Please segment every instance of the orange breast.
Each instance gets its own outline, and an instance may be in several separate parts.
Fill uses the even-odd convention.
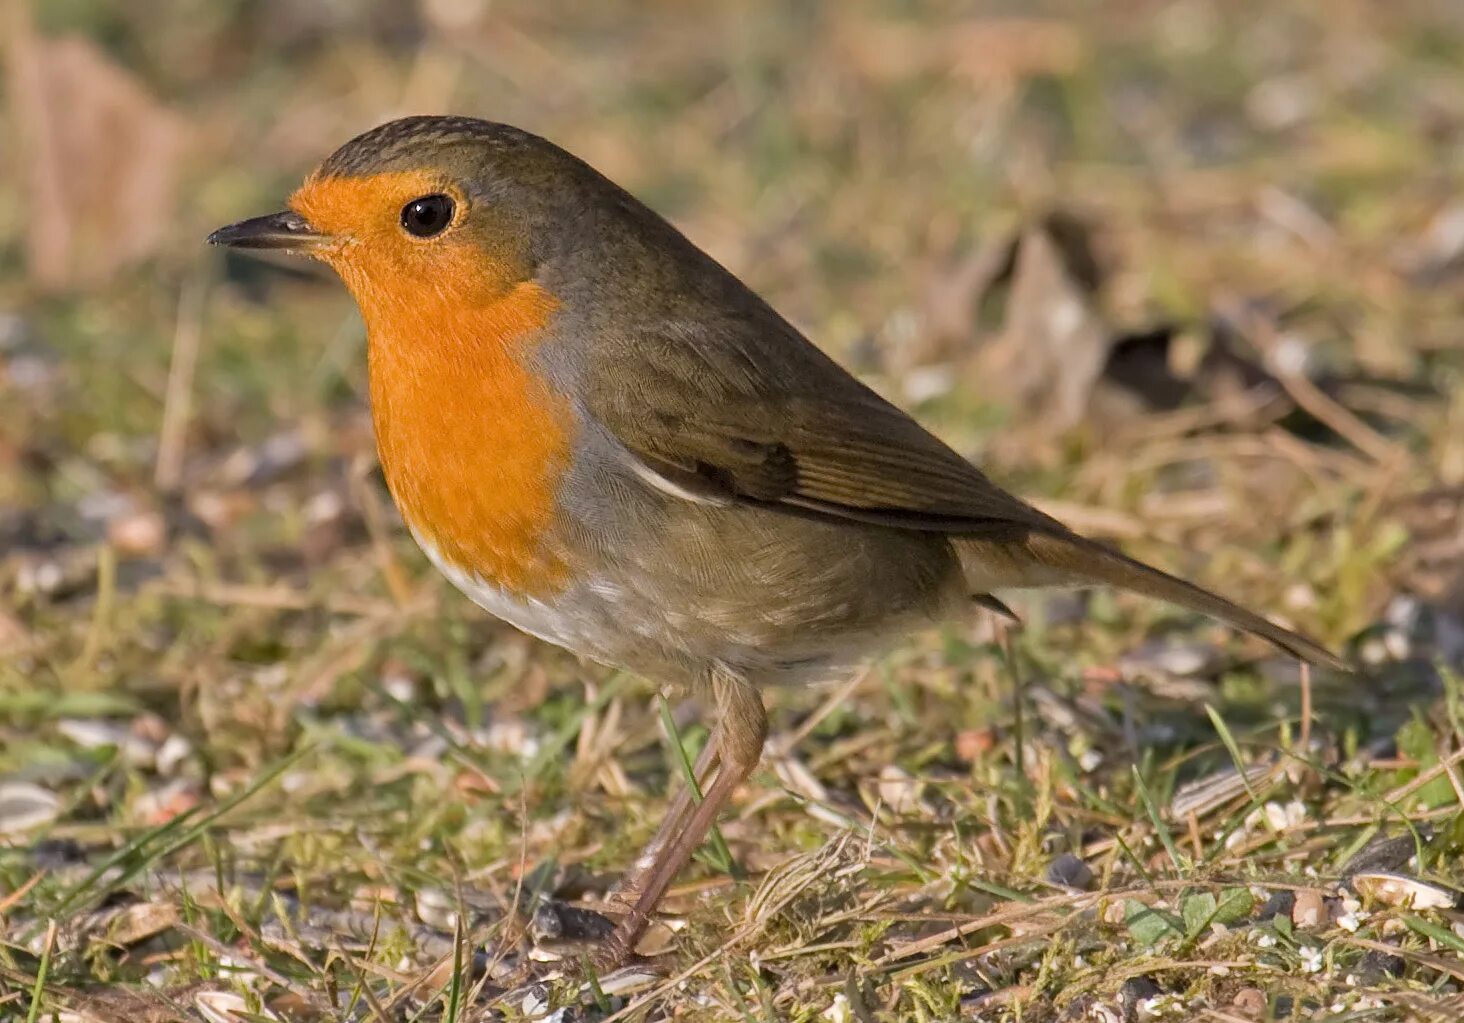
[[[337,242],[315,253],[335,268],[355,297],[368,330],[370,386],[378,448],[386,479],[402,515],[421,541],[434,547],[439,558],[512,594],[537,598],[554,592],[565,580],[567,566],[547,542],[559,479],[569,465],[572,422],[567,403],[527,367],[533,348],[559,302],[526,275],[529,270],[490,237],[450,232],[439,239],[413,239],[399,227],[399,210],[411,197],[454,189],[450,183],[427,171],[399,171],[360,177],[313,176],[291,197],[290,206]]]
[[[525,281],[493,299],[466,304],[394,301],[391,296],[358,293],[369,334],[370,391],[379,453],[389,487],[406,521],[421,540],[434,546],[441,557],[505,590],[527,597],[551,595],[563,582],[567,571],[561,557],[544,542],[554,514],[556,487],[570,460],[570,419],[566,402],[525,366],[530,346],[558,303],[538,285]]]

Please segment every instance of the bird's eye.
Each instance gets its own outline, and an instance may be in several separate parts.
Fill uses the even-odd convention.
[[[452,198],[444,194],[432,194],[415,199],[404,206],[401,212],[401,224],[408,233],[420,238],[429,238],[442,232],[450,223],[453,217],[454,205]]]

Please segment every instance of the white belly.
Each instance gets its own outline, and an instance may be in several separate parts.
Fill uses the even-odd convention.
[[[584,638],[578,634],[574,617],[557,607],[533,598],[526,598],[507,591],[463,569],[444,558],[435,546],[414,532],[414,537],[431,562],[457,589],[494,616],[539,639],[593,657],[596,652],[585,648]]]

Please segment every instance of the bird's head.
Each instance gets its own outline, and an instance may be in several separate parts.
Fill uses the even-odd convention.
[[[577,206],[589,206],[609,183],[576,158],[539,137],[505,125],[463,117],[409,117],[384,124],[348,142],[321,164],[289,199],[287,210],[234,223],[211,234],[209,243],[244,249],[271,249],[305,254],[326,262],[342,277],[364,308],[383,301],[408,304],[444,300],[461,305],[490,301],[533,279],[539,266],[565,245],[568,231],[585,220]]]

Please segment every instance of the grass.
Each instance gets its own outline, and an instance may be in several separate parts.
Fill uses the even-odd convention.
[[[87,3],[37,5],[38,32],[89,37],[186,125],[176,194],[148,214],[167,224],[145,258],[57,284],[37,281],[22,238],[50,221],[21,156],[0,183],[0,1006],[2,1020],[410,1020],[526,1018],[578,999],[580,1018],[638,1020],[1454,1020],[1461,1014],[1464,760],[1461,332],[1459,198],[1464,188],[1464,25],[1448,3],[1043,5],[1019,19],[942,4],[491,5],[341,6],[290,16],[268,5],[163,2],[145,10]],[[650,935],[654,969],[494,999],[506,966],[527,949],[575,968],[586,945],[567,939],[648,837],[709,723],[649,682],[581,664],[486,618],[432,573],[397,523],[373,463],[359,322],[340,286],[309,269],[221,259],[198,243],[216,225],[272,208],[334,144],[396,112],[435,109],[492,115],[559,139],[657,206],[836,355],[1005,482],[1085,530],[1292,621],[1360,659],[1362,675],[1301,677],[1289,661],[1193,617],[1115,594],[1013,597],[1025,627],[1001,631],[983,613],[900,644],[846,690],[774,693],[771,751]],[[1058,210],[1091,227],[1091,246],[1069,246],[1064,276],[1104,338],[1124,338],[1075,417],[1042,388],[1083,360],[1023,336],[1016,365],[997,371],[1020,288],[999,273],[1015,232]],[[149,158],[125,148],[92,154],[100,167]],[[1096,290],[1075,283],[1086,250],[1103,277]],[[10,120],[37,128],[7,93]]]

